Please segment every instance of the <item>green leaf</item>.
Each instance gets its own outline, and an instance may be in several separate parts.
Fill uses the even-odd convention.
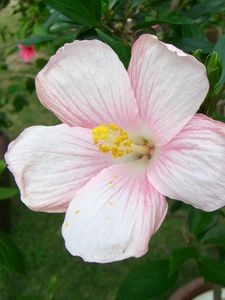
[[[195,19],[203,16],[204,15],[210,15],[214,13],[224,12],[225,10],[225,5],[224,7],[225,1],[223,0],[201,0],[200,3],[197,4],[193,6],[192,7],[188,12],[187,15],[191,18]]]
[[[152,297],[158,297],[166,292],[171,289],[175,282],[177,277],[177,273],[169,277],[169,262],[166,260],[162,260],[160,261],[151,261],[135,268],[131,271],[122,283],[119,289],[116,300],[143,300],[148,299]]]
[[[170,257],[169,264],[170,270],[170,274],[171,274],[178,271],[183,263],[190,259],[197,259],[198,257],[198,253],[196,249],[194,248],[190,248],[185,247],[181,248],[174,249]]]
[[[205,62],[207,72],[207,76],[209,80],[211,89],[213,94],[214,94],[214,90],[216,95],[218,88],[214,88],[216,84],[218,86],[217,82],[218,83],[221,77],[222,71],[222,63],[219,56],[217,52],[214,51],[208,55]],[[225,51],[225,48],[224,49]]]
[[[108,8],[111,10],[119,0],[108,0]]]
[[[214,227],[212,228],[203,236],[202,241],[205,245],[211,245],[209,244],[217,245],[225,247],[225,224],[221,224]]]
[[[23,274],[25,274],[25,266],[22,254],[14,242],[10,239],[8,235],[2,232],[0,232],[0,266],[10,271],[14,271]]]
[[[4,161],[2,160],[0,160],[0,175],[3,173],[6,167],[6,165]]]
[[[132,27],[133,31],[134,30],[145,28],[156,24],[172,24],[176,25],[187,24],[193,24],[193,20],[189,18],[181,16],[173,15],[171,16],[169,16],[162,18],[155,19],[150,17],[147,17],[145,22],[138,24]]]
[[[76,23],[79,24],[90,27],[94,27],[97,23],[99,20],[101,16],[101,0],[62,0],[43,0],[44,3],[54,8],[67,17]]]
[[[212,259],[212,258],[201,257],[198,264],[201,275],[206,279],[206,281],[219,284],[223,286],[225,286],[225,263],[221,261]]]
[[[189,231],[193,234],[199,239],[201,239],[206,232],[215,225],[217,224],[218,220],[218,213],[217,211],[213,212],[205,212],[191,207],[188,218],[188,223]]]
[[[130,45],[126,44],[123,43],[114,39],[105,33],[101,31],[98,29],[96,29],[96,31],[101,40],[106,43],[116,52],[120,59],[123,63],[125,67],[126,68],[127,68],[130,60],[131,53],[131,49]]]
[[[197,38],[189,38],[185,37],[185,38],[174,39],[170,39],[169,42],[176,45],[177,47],[182,49],[185,51],[190,53],[196,51],[194,50],[201,49],[202,51],[202,52],[207,54],[211,52],[213,49],[214,45],[211,43],[203,39]]]
[[[13,104],[12,102],[14,110],[14,111],[18,112],[22,110],[24,107],[28,105],[28,101],[23,97],[25,96],[20,95],[16,95],[14,99],[13,100]]]
[[[1,187],[0,188],[0,200],[3,200],[11,198],[17,195],[18,194],[18,190],[17,188]]]
[[[47,35],[34,35],[28,38],[18,41],[18,44],[21,44],[26,46],[30,46],[35,45],[37,44],[46,42],[56,40],[54,39],[58,36],[54,35],[49,35],[45,34]]]
[[[217,89],[219,89],[224,85],[225,81],[225,35],[223,35],[216,44],[214,48],[214,52],[215,50],[218,54],[222,62],[223,70],[220,79],[218,83]]]
[[[9,119],[8,118],[6,114],[4,113],[6,112],[1,112],[0,110],[0,127],[2,126],[6,128],[8,128],[12,125],[12,121]]]
[[[212,118],[215,120],[217,120],[225,123],[225,117],[224,116],[219,114],[215,112],[212,114]]]

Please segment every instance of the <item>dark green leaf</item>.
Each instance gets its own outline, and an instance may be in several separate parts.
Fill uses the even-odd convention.
[[[126,68],[127,68],[128,65],[130,60],[131,53],[131,49],[130,45],[126,44],[123,43],[114,39],[105,33],[97,29],[96,30],[96,31],[101,40],[108,44],[108,45],[112,47],[112,49],[116,52],[120,59],[123,63]]]
[[[35,63],[38,68],[41,69],[46,65],[48,61],[46,59],[40,58],[36,60]]]
[[[152,261],[144,264],[144,265],[134,268],[128,275],[122,283],[119,289],[118,294],[116,300],[142,300],[149,299],[152,297],[158,297],[166,292],[171,289],[174,284],[177,277],[177,273],[169,277],[169,263],[166,259],[165,261]]]
[[[193,24],[193,20],[189,18],[181,16],[171,15],[173,16],[167,16],[169,17],[155,19],[150,17],[146,18],[146,21],[142,23],[136,25],[131,28],[135,30],[144,28],[157,24],[172,24],[176,25],[187,24]]]
[[[223,286],[225,286],[225,263],[221,261],[210,258],[202,257],[199,261],[199,269],[201,274],[206,280],[206,281],[219,284]]]
[[[45,42],[52,41],[58,36],[54,35],[49,35],[45,34],[47,35],[35,35],[25,39],[18,41],[18,44],[21,44],[26,46],[30,46]]]
[[[171,199],[168,200],[170,200],[170,204],[169,209],[170,213],[172,213],[172,214],[176,212],[183,207],[184,204],[180,201],[175,200]]]
[[[31,94],[35,89],[35,83],[34,79],[30,78],[29,77],[26,81],[26,88]]]
[[[67,17],[76,23],[79,24],[86,26],[93,27],[96,25],[99,20],[101,16],[101,0],[62,0],[64,1],[58,0],[43,0],[43,2],[47,5],[49,5],[54,8]]]
[[[4,112],[0,112],[0,128],[1,126],[7,128],[11,126],[12,124],[11,119],[10,121]]]
[[[207,54],[210,53],[213,49],[214,45],[206,40],[194,38],[182,38],[178,39],[171,39],[170,41],[171,43],[176,45],[177,47],[182,49],[185,51],[190,53],[196,51],[194,50],[201,49],[202,51],[202,52]]]
[[[9,237],[9,236],[2,232],[0,232],[0,266],[6,268],[7,270],[14,271],[24,274],[25,272],[25,267],[23,258],[22,254],[16,245]]]
[[[188,220],[188,224],[189,230],[191,233],[196,235],[198,239],[201,239],[204,234],[211,228],[218,223],[218,212],[206,212],[193,208],[191,208],[189,213]]]
[[[9,0],[0,0],[0,9],[4,8],[5,7],[9,4]]]
[[[184,248],[178,248],[174,250],[173,251],[170,257],[169,265],[170,267],[170,274],[171,274],[178,271],[183,263],[190,259],[197,259],[198,257],[198,253],[196,249],[192,248],[182,247]]]
[[[18,190],[17,188],[1,187],[0,188],[0,200],[3,200],[11,198],[17,195],[18,194]]]
[[[13,98],[13,103],[14,111],[18,112],[22,110],[24,107],[24,106],[28,105],[28,103],[26,99],[25,100],[24,96],[20,95],[16,95],[14,99]]]
[[[225,81],[225,35],[223,35],[216,44],[214,50],[215,51],[217,52],[222,62],[223,69],[218,86],[217,88],[219,89],[224,85]]]
[[[192,7],[191,8],[188,12],[187,15],[191,18],[195,19],[200,17],[204,15],[210,15],[213,13],[225,12],[225,0],[201,0],[200,3],[197,4]]]
[[[225,123],[225,117],[222,115],[217,114],[219,113],[213,113],[212,118],[215,120],[217,120]]]
[[[211,228],[204,236],[202,239],[202,242],[205,244],[210,244],[219,245],[225,247],[225,224],[220,224],[215,227]]]

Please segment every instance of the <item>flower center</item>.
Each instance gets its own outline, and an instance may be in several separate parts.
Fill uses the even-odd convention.
[[[98,148],[101,152],[106,153],[111,152],[114,158],[120,158],[133,152],[137,154],[140,158],[144,156],[150,158],[151,158],[154,151],[154,146],[149,144],[146,140],[142,139],[140,143],[135,143],[131,138],[130,140],[128,133],[123,130],[124,129],[119,128],[116,124],[111,123],[106,125],[102,124],[92,129],[93,135],[93,140],[94,144],[98,145]]]

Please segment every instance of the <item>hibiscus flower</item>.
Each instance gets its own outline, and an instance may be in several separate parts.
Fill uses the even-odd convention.
[[[152,35],[143,35],[133,44],[131,61],[127,72],[117,56],[109,46],[97,40],[87,41],[76,41],[59,49],[36,78],[36,90],[40,101],[64,123],[56,126],[35,126],[28,128],[14,141],[10,144],[6,157],[9,168],[14,175],[21,193],[21,199],[30,208],[37,211],[56,212],[66,212],[62,232],[68,251],[73,255],[81,256],[85,261],[102,263],[125,259],[132,256],[139,257],[147,252],[150,238],[160,226],[167,212],[167,203],[166,196],[183,201],[205,211],[213,211],[225,205],[225,167],[225,136],[224,125],[203,115],[195,115],[206,95],[209,87],[205,67],[192,56],[185,53],[173,46],[162,42]]]
[[[24,62],[29,62],[32,58],[36,56],[36,53],[35,46],[28,46],[20,44],[17,45],[20,50],[19,52],[19,56],[23,59]]]

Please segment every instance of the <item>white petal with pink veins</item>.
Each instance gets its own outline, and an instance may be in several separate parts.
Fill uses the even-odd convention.
[[[148,178],[156,189],[163,194],[172,198],[180,200],[197,208],[207,211],[212,211],[225,206],[225,124],[214,121],[202,115],[196,115],[173,140],[159,150],[156,158],[148,168]]]
[[[36,76],[36,88],[39,98],[44,105],[58,116],[63,122],[73,126],[78,126],[92,128],[103,123],[107,124],[113,122],[125,129],[136,126],[138,117],[136,103],[127,72],[117,56],[109,46],[97,40],[91,41],[76,41],[59,49],[40,73]]]
[[[124,259],[132,256],[137,257],[144,255],[147,251],[150,238],[154,234],[161,224],[167,211],[167,203],[164,197],[155,190],[149,183],[146,177],[146,167],[140,166],[140,162],[135,162],[115,165],[104,170],[90,181],[80,190],[72,201],[67,211],[62,230],[67,248],[72,255],[81,256],[85,261],[105,263]]]
[[[58,212],[65,211],[78,190],[93,176],[99,173],[102,169],[111,165],[113,160],[110,155],[101,153],[93,143],[92,130],[80,128],[73,128],[66,125],[51,126],[53,127],[39,126],[31,127],[27,129],[14,141],[10,145],[5,158],[9,168],[14,175],[21,193],[21,199],[28,207],[34,210],[52,212]]]
[[[208,91],[208,81],[204,65],[199,62],[192,56],[186,54],[172,45],[165,44],[159,41],[156,37],[147,34],[141,36],[134,44],[132,51],[132,56],[128,71],[137,101],[140,116],[145,125],[147,131],[149,131],[154,141],[158,146],[163,145],[170,141],[194,115],[203,101]]]

